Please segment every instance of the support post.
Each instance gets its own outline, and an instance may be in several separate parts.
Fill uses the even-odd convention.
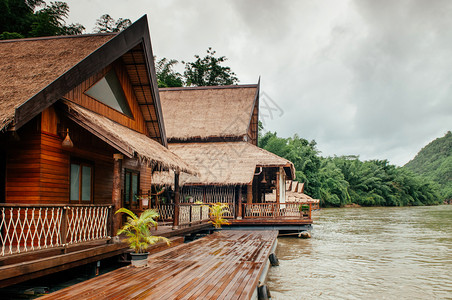
[[[242,207],[242,186],[239,186],[238,189],[238,212],[237,219],[240,220],[241,220],[243,216]]]
[[[280,193],[281,195],[280,186],[280,171],[276,172],[276,209],[275,216],[279,216],[280,206]]]
[[[121,167],[123,156],[122,154],[113,154],[114,161],[113,180],[112,202],[113,208],[113,229],[112,236],[116,235],[116,231],[117,232],[121,225],[121,215],[115,213],[121,206]]]
[[[175,171],[174,188],[175,197],[174,202],[174,208],[173,225],[173,229],[178,229],[179,227],[179,216],[180,206],[179,183],[179,174],[181,174],[177,171]]]
[[[247,203],[250,204],[252,203],[253,197],[253,187],[252,183],[247,185]]]
[[[67,207],[63,207],[62,210],[61,230],[61,242],[64,248],[63,247],[63,252],[64,254],[67,253],[67,233],[68,229],[67,220],[68,212],[69,208]]]

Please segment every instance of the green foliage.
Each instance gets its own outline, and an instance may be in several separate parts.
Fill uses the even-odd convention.
[[[133,23],[129,20],[131,19],[127,19],[119,18],[116,22],[109,14],[105,14],[100,17],[100,18],[96,20],[94,31],[96,33],[110,33],[119,32],[125,29],[131,25]]]
[[[179,61],[172,59],[168,60],[167,58],[163,58],[156,62],[156,71],[158,86],[163,88],[168,87],[183,87],[183,78],[181,74],[173,70],[173,68]]]
[[[57,1],[55,2],[50,2],[50,5],[46,5],[45,7],[38,11],[34,15],[34,20],[31,26],[30,36],[36,37],[43,36],[70,35],[81,34],[85,29],[82,25],[78,24],[74,24],[66,25],[65,19],[68,17],[69,11],[69,6],[64,2]]]
[[[423,148],[416,156],[414,159],[407,163],[404,167],[428,180],[438,183],[442,199],[452,199],[452,134],[450,130],[442,137],[436,139]]]
[[[331,206],[338,207],[353,203],[365,206],[393,206],[416,205],[430,205],[439,203],[439,197],[435,184],[416,175],[408,170],[390,164],[385,160],[360,161],[357,156],[348,156],[323,158],[319,154],[314,140],[310,142],[296,135],[292,138],[282,138],[277,136],[276,132],[267,132],[259,137],[259,146],[269,151],[285,158],[293,162],[296,170],[297,180],[305,183],[305,192],[313,197],[321,200],[321,205],[325,207]]]
[[[202,59],[199,55],[195,55],[196,60],[193,62],[185,62],[185,69],[184,74],[187,86],[211,86],[230,85],[235,84],[239,81],[235,73],[231,71],[230,67],[221,66],[221,64],[227,60],[226,56],[215,57],[216,52],[209,47],[207,51],[207,55]]]
[[[119,235],[124,233],[128,238],[128,242],[131,249],[135,251],[135,253],[145,253],[150,245],[152,245],[160,241],[165,241],[169,245],[170,243],[168,239],[164,237],[158,236],[153,236],[151,233],[151,228],[153,227],[157,228],[157,223],[155,220],[159,215],[155,210],[151,209],[142,212],[140,216],[136,216],[133,212],[125,208],[121,208],[117,210],[115,214],[120,213],[126,213],[128,216],[126,222],[121,229],[119,229],[117,234]]]
[[[79,24],[66,24],[66,20],[68,16],[69,10],[67,3],[58,1],[52,2],[48,6],[45,1],[37,0],[0,0],[0,17],[2,21],[0,25],[1,39],[47,36],[81,34],[85,28]]]
[[[0,40],[16,39],[20,39],[24,38],[24,36],[16,32],[11,32],[13,33],[8,32],[4,32],[0,34]]]
[[[211,204],[209,208],[210,212],[210,215],[212,219],[209,223],[213,224],[216,229],[220,229],[222,225],[229,225],[230,223],[223,217],[225,213],[229,213],[228,205],[224,203],[218,203],[220,202],[212,204]]]

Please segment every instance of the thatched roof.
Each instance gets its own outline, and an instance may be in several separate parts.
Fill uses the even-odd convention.
[[[176,155],[157,142],[143,134],[137,132],[119,124],[103,116],[68,101],[64,101],[65,105],[67,106],[69,117],[78,124],[104,141],[128,157],[137,157],[141,160],[152,166],[158,165],[161,168],[170,169],[175,171],[184,172],[196,175],[197,171],[186,163]]]
[[[0,131],[14,119],[16,109],[59,77],[88,55],[115,36],[110,34],[104,34],[100,35],[87,35],[60,37],[55,37],[0,41]]]
[[[207,139],[213,137],[244,137],[248,132],[255,102],[258,96],[258,85],[233,85],[235,86],[201,87],[169,88],[159,89],[160,97],[168,141],[178,141],[202,139]]]
[[[198,177],[181,174],[180,179],[181,185],[245,185],[251,183],[253,179],[256,167],[283,167],[290,178],[295,178],[295,171],[292,163],[287,160],[265,150],[246,142],[210,142],[208,143],[189,143],[169,144],[169,149],[191,165],[196,167],[200,173]],[[153,182],[157,184],[171,184],[173,176],[167,172],[162,172],[153,178]]]

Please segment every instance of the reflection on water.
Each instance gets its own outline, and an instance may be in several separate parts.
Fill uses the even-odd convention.
[[[277,254],[281,265],[270,269],[267,280],[273,299],[452,299],[452,205],[448,206],[392,208],[359,208],[323,209],[314,216],[314,226],[311,239],[285,238],[278,238]]]

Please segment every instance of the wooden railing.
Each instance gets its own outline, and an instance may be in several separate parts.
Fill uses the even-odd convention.
[[[159,214],[159,220],[162,221],[169,221],[173,220],[174,212],[174,204],[158,204],[156,208]]]
[[[110,216],[111,210],[111,205],[56,205],[0,204],[0,237],[1,249],[0,256],[56,247],[66,247],[70,245],[91,241],[110,238],[109,231],[111,224],[111,220]]]
[[[209,205],[205,204],[201,204],[181,203],[179,206],[179,226],[188,226],[205,222],[207,222],[210,220],[209,209]]]
[[[243,204],[243,218],[274,218],[297,219],[311,219],[312,203],[293,203],[284,203],[280,204],[276,203],[247,203]]]

